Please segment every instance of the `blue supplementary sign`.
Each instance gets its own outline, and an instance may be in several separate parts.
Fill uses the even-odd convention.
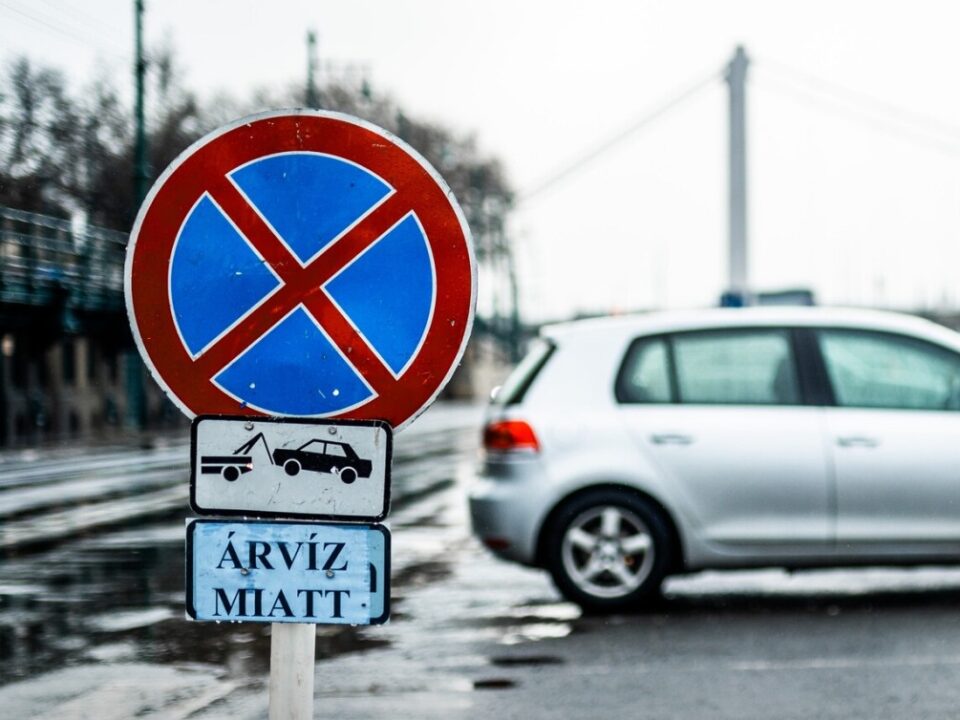
[[[194,620],[213,621],[365,625],[384,623],[389,616],[389,533],[383,526],[375,525],[250,521],[234,522],[195,520],[187,526],[187,612]]]

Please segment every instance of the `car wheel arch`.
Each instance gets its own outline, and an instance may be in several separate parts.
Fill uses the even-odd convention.
[[[671,545],[672,566],[668,571],[675,573],[682,571],[684,563],[684,549],[677,523],[672,512],[654,496],[633,486],[614,482],[592,484],[580,487],[559,499],[544,517],[537,532],[536,556],[535,560],[538,567],[546,567],[546,540],[553,520],[564,506],[583,495],[600,490],[616,490],[631,493],[649,504],[660,513],[666,525]]]

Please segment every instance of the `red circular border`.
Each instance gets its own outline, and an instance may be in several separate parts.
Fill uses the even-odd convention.
[[[410,149],[401,146],[399,140],[359,120],[336,114],[297,112],[247,118],[203,138],[177,159],[156,183],[142,208],[130,240],[126,270],[127,305],[133,330],[147,365],[170,397],[187,414],[224,414],[263,415],[224,393],[208,378],[199,377],[175,327],[168,291],[168,273],[175,241],[183,221],[214,178],[221,178],[239,166],[264,156],[293,151],[319,152],[339,157],[369,169],[397,190],[415,199],[412,209],[420,221],[433,254],[436,277],[435,309],[427,334],[416,357],[388,394],[378,396],[353,410],[324,417],[385,420],[395,427],[403,426],[428,406],[446,383],[461,355],[472,324],[475,299],[475,267],[467,226],[448,188],[434,171]]]

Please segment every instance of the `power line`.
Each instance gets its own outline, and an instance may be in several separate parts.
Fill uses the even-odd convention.
[[[634,121],[627,127],[583,153],[559,168],[528,190],[519,194],[518,204],[525,203],[587,166],[642,129],[682,104],[716,81],[722,76],[715,70],[704,77],[689,85],[685,89],[662,102]]]
[[[757,66],[761,71],[761,84],[809,106],[847,116],[869,125],[879,131],[918,143],[954,152],[960,151],[960,127],[923,113],[879,99],[870,95],[794,69],[777,62],[764,59]],[[764,81],[764,75],[773,82]]]
[[[960,154],[960,137],[935,136],[925,131],[900,124],[878,115],[866,113],[861,109],[840,103],[833,99],[823,97],[796,87],[761,81],[760,85],[815,110],[824,111],[862,123],[874,130],[899,140],[953,154]]]
[[[87,45],[87,40],[61,27],[57,26],[9,4],[4,2],[0,4],[0,8],[11,12],[29,24],[39,28],[49,30],[60,35],[64,38]]]
[[[960,137],[960,126],[945,122],[934,116],[908,108],[863,92],[794,68],[778,61],[766,58],[761,58],[761,69],[770,70],[796,83],[804,84],[821,93],[833,95],[877,113],[897,118],[905,122],[925,125],[935,131]]]
[[[74,26],[65,25],[11,3],[10,0],[0,1],[0,8],[14,14],[19,20],[39,29],[50,31],[66,39],[88,48],[103,40],[102,36],[95,38],[89,34],[80,34],[81,30]],[[107,41],[111,47],[109,54],[115,57],[126,57],[120,54],[118,45],[113,41]]]
[[[64,12],[73,18],[74,22],[84,26],[88,30],[95,32],[99,34],[108,33],[114,34],[122,31],[122,28],[117,24],[108,23],[97,17],[89,13],[83,11],[74,5],[62,2],[62,0],[41,0],[49,8],[48,17],[50,12],[59,18]]]

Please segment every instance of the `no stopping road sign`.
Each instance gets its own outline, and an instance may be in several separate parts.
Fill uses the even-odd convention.
[[[140,210],[129,244],[125,278],[127,304],[135,339],[154,377],[185,414],[235,414],[382,419],[399,428],[407,424],[435,398],[460,360],[472,325],[476,294],[476,269],[468,227],[448,187],[419,154],[394,136],[363,121],[335,113],[299,110],[267,113],[239,120],[201,139],[179,157],[160,177]]]

